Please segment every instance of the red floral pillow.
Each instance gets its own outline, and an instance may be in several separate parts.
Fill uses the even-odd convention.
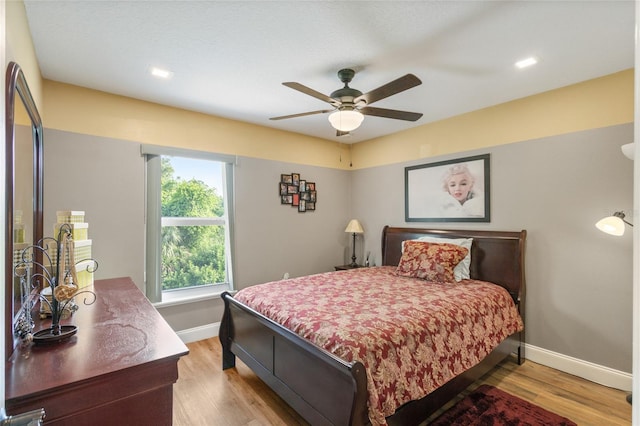
[[[408,240],[404,242],[404,250],[395,274],[401,276],[414,277],[436,282],[446,283],[455,281],[453,270],[458,263],[464,259],[468,252],[468,249],[457,245],[446,243],[432,243]]]

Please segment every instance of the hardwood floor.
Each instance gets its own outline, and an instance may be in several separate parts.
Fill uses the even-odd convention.
[[[221,350],[218,337],[187,344],[191,353],[179,360],[179,378],[174,387],[174,403],[173,426],[213,426],[304,425],[308,424],[276,395],[239,360],[235,369],[221,371]],[[528,361],[519,367],[515,362],[507,361],[495,368],[467,390],[466,394],[485,382],[558,414],[569,418],[581,426],[631,425],[631,407],[625,400],[625,392],[595,384],[586,380]],[[452,400],[444,409],[456,402]]]

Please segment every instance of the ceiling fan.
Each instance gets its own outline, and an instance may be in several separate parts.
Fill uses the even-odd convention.
[[[331,113],[328,118],[331,124],[337,131],[337,136],[343,136],[359,127],[366,115],[410,121],[416,121],[421,118],[423,114],[419,113],[372,107],[368,105],[421,84],[421,80],[412,74],[408,74],[364,94],[358,90],[348,86],[356,72],[351,69],[341,69],[338,73],[339,79],[344,83],[344,87],[333,92],[327,96],[299,83],[293,82],[284,82],[283,85],[331,104],[334,108],[269,118],[272,120],[280,120],[316,114]]]

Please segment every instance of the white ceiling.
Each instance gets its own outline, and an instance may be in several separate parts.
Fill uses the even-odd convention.
[[[24,0],[38,61],[44,78],[144,100],[342,142],[353,143],[634,67],[634,1],[209,1],[98,1]],[[376,107],[418,112],[425,115],[415,123],[369,116],[353,134],[338,139],[324,114],[270,122],[271,117],[324,109],[331,105],[280,84],[292,80],[327,95],[342,86],[336,72],[345,66],[358,71],[350,86],[365,93],[410,72],[419,77],[424,84],[375,103]],[[165,67],[175,73],[169,81],[162,81],[148,75],[151,66]],[[535,67],[516,71],[514,61],[533,55],[541,60]]]

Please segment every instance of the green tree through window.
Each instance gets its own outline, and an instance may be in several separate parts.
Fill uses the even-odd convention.
[[[162,230],[161,238],[162,250],[162,263],[161,270],[163,290],[174,289],[226,282],[227,276],[225,256],[224,199],[217,192],[216,188],[208,186],[205,182],[194,178],[184,179],[175,175],[175,170],[171,163],[171,157],[162,156],[161,165],[161,200]]]

